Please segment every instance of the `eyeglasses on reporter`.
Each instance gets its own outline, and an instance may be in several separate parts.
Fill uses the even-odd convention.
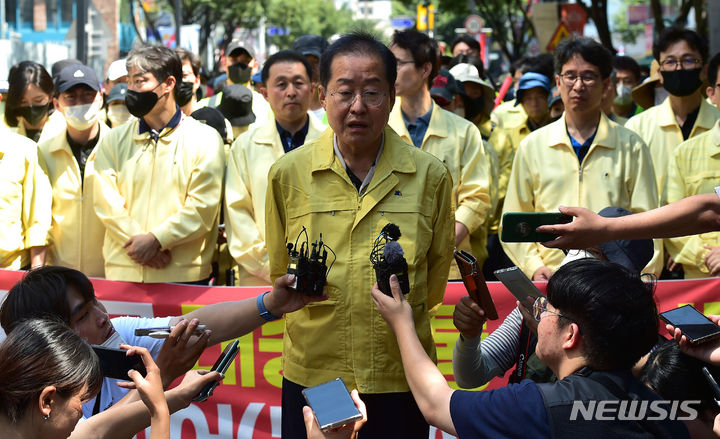
[[[547,308],[549,303],[546,296],[539,296],[535,301],[532,308],[533,316],[538,323],[541,320],[543,313],[550,313],[569,320],[573,322],[575,321],[571,318],[555,311],[550,310]]]
[[[595,85],[600,82],[600,75],[593,73],[584,73],[579,75],[574,72],[567,72],[559,75],[562,79],[563,84],[568,87],[573,87],[577,81],[579,79],[584,86],[591,87]]]
[[[700,64],[700,59],[693,57],[683,57],[679,59],[674,58],[670,57],[660,62],[661,67],[665,70],[677,70],[679,66],[683,70],[688,70],[697,68]]]

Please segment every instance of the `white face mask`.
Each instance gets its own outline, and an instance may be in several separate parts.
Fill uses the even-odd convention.
[[[564,265],[572,261],[581,259],[590,258],[596,258],[593,254],[585,250],[569,250],[567,254],[561,263],[560,266]]]
[[[92,127],[98,120],[100,110],[102,106],[102,99],[98,99],[90,104],[77,105],[64,107],[64,116],[67,124],[71,127],[80,131],[85,131]]]
[[[113,127],[119,126],[123,124],[132,118],[132,116],[125,105],[110,105],[107,110],[107,116]]]
[[[127,344],[125,340],[120,335],[117,331],[114,331],[112,335],[104,342],[103,342],[101,346],[109,348],[118,348],[122,344]]]
[[[631,88],[619,82],[616,87],[616,96],[613,102],[615,105],[622,106],[628,105],[632,103],[632,97],[631,92],[632,92]]]

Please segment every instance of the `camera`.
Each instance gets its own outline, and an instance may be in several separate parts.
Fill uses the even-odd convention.
[[[322,241],[322,234],[320,234],[320,239],[313,242],[310,247],[306,228],[304,226],[296,239],[295,244],[291,243],[287,243],[289,258],[287,273],[295,276],[295,279],[291,287],[297,291],[305,294],[309,296],[319,296],[323,295],[323,289],[327,281],[327,276],[334,261],[330,264],[330,269],[326,265],[329,250],[335,258],[335,252]],[[305,241],[298,246],[298,242],[303,234],[305,235]]]

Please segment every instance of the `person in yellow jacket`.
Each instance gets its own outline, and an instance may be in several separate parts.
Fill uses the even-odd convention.
[[[130,80],[126,97],[127,109],[138,119],[110,131],[98,144],[95,160],[94,206],[106,229],[103,247],[107,279],[141,282],[178,282],[206,284],[211,273],[211,263],[215,246],[225,164],[223,143],[216,130],[191,118],[184,117],[175,100],[174,87],[182,80],[181,59],[170,49],[159,46],[143,46],[132,50],[127,59]]]
[[[0,135],[3,139],[0,143],[0,268],[16,270],[23,268],[42,266],[45,262],[50,224],[51,190],[47,177],[38,164],[37,145],[32,140],[12,132],[6,127],[0,125]]]
[[[653,47],[653,54],[660,66],[660,82],[670,95],[662,103],[650,108],[628,120],[625,126],[638,133],[650,149],[656,178],[658,194],[663,193],[669,161],[674,149],[682,142],[711,129],[719,116],[718,110],[706,101],[702,94],[702,84],[701,73],[706,60],[707,46],[703,38],[691,30],[672,27],[665,30]]]
[[[455,246],[472,253],[481,265],[487,257],[486,242],[487,228],[483,226],[491,212],[495,202],[490,196],[493,171],[491,158],[487,154],[478,128],[471,122],[443,109],[433,101],[429,89],[438,71],[437,58],[437,43],[425,34],[413,30],[395,31],[389,47],[399,63],[395,85],[396,96],[401,97],[396,101],[388,123],[405,141],[442,160],[452,176],[453,186],[453,201],[455,209]],[[452,265],[450,279],[461,279],[457,267]]]
[[[237,285],[271,285],[265,234],[265,201],[268,181],[267,176],[271,165],[282,155],[318,137],[322,132],[323,128],[318,121],[307,114],[313,92],[313,70],[306,58],[297,52],[285,50],[272,55],[265,63],[262,71],[263,87],[259,90],[269,103],[274,115],[274,123],[265,123],[243,134],[234,142],[229,155],[225,186],[225,223],[230,254],[238,264]]]
[[[5,125],[18,134],[39,143],[58,134],[64,127],[65,122],[62,114],[52,111],[52,100],[54,89],[53,81],[51,77],[43,66],[32,61],[22,61],[11,68],[8,74],[8,88],[3,121]]]
[[[390,50],[370,35],[354,33],[342,37],[327,49],[321,61],[320,98],[326,110],[330,127],[318,139],[279,158],[270,169],[266,211],[266,232],[271,278],[275,279],[286,273],[289,259],[286,243],[295,240],[305,227],[310,241],[321,238],[337,254],[323,291],[329,298],[287,315],[283,341],[282,438],[304,437],[302,389],[341,377],[349,388],[357,388],[373,414],[360,432],[360,438],[427,438],[429,429],[409,391],[392,331],[378,314],[367,291],[377,280],[369,259],[374,240],[389,222],[398,225],[402,234],[399,240],[407,260],[410,289],[407,299],[412,305],[416,329],[426,351],[436,358],[429,318],[442,303],[454,241],[454,223],[451,197],[452,179],[440,160],[406,143],[386,124],[395,99],[396,60]]]
[[[71,65],[62,69],[55,77],[57,96],[54,100],[55,109],[65,117],[67,127],[56,136],[38,145],[40,162],[50,181],[52,188],[52,227],[50,231],[50,242],[48,263],[76,269],[92,277],[104,277],[104,265],[102,255],[102,246],[105,229],[95,213],[93,201],[93,187],[94,183],[93,166],[98,141],[111,130],[100,119],[103,100],[100,84],[94,71],[85,65]]]
[[[720,120],[713,125],[712,129],[687,140],[678,146],[670,159],[665,189],[662,196],[661,204],[665,205],[690,196],[706,193],[712,193],[720,183]],[[711,232],[696,235],[665,239],[665,246],[675,263],[682,264],[686,278],[698,278],[720,275],[720,268],[717,259],[720,254],[720,232]],[[720,54],[716,54],[709,62],[707,71],[710,84],[706,92],[716,106],[720,108]]]
[[[564,205],[578,205],[595,210],[617,205],[634,213],[657,207],[657,197],[651,160],[646,146],[637,134],[611,121],[602,113],[601,104],[604,89],[609,85],[613,56],[600,44],[586,37],[563,41],[556,50],[556,82],[565,105],[565,113],[560,119],[533,132],[521,142],[516,153],[506,195],[503,212],[552,212]],[[565,257],[562,251],[546,248],[537,243],[503,243],[503,247],[510,258],[533,280],[548,280]],[[659,256],[657,253],[648,268],[659,272]]]

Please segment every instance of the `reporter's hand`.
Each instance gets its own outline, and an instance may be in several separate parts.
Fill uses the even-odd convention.
[[[547,281],[551,278],[553,273],[551,269],[545,266],[542,266],[535,271],[532,277],[533,282],[534,281]]]
[[[714,247],[705,245],[704,248],[710,250],[704,258],[704,262],[709,271],[711,276],[720,276],[720,246]]]
[[[189,322],[182,318],[177,324],[163,344],[157,358],[157,364],[163,375],[163,387],[166,388],[178,377],[184,374],[193,367],[204,350],[207,346],[211,332],[208,328],[199,336],[194,336],[199,322],[197,319],[193,319]]]
[[[137,370],[131,370],[127,373],[133,382],[121,381],[116,383],[118,386],[128,389],[136,389],[143,402],[147,407],[152,417],[166,414],[169,418],[169,412],[163,389],[161,372],[160,369],[153,360],[149,352],[146,348],[126,345],[120,345],[120,348],[127,350],[126,355],[136,355],[140,356],[147,372],[144,378]]]
[[[359,431],[367,421],[367,412],[365,404],[360,398],[357,390],[355,389],[351,392],[351,396],[356,406],[363,416],[362,419],[342,427],[325,432],[321,431],[317,423],[312,409],[308,406],[303,406],[303,415],[308,439],[355,439]]]
[[[201,370],[192,370],[187,372],[178,386],[173,389],[173,391],[179,391],[185,407],[187,407],[206,385],[215,381],[221,382],[225,377],[217,371]]]
[[[537,228],[537,232],[544,233],[552,233],[560,236],[554,240],[541,243],[548,248],[573,249],[581,249],[588,248],[612,239],[608,236],[606,224],[607,220],[589,209],[578,207],[569,207],[559,206],[559,212],[575,217],[571,223],[564,224],[544,225]]]
[[[523,317],[523,321],[526,327],[533,333],[537,336],[537,327],[539,322],[534,317],[532,310],[534,302],[532,297],[528,296],[525,304],[517,300],[516,303],[520,312]]]
[[[720,340],[711,341],[697,345],[694,345],[690,343],[680,329],[673,326],[667,323],[666,328],[670,334],[678,343],[682,351],[686,354],[705,362],[716,366],[720,366]],[[720,315],[710,315],[707,317],[720,326]]]
[[[381,315],[395,332],[397,325],[405,323],[414,326],[414,322],[411,308],[409,304],[405,299],[403,295],[396,275],[392,274],[389,281],[393,297],[386,296],[379,288],[376,282],[372,288],[371,295],[372,299]]]
[[[287,274],[276,279],[272,291],[268,294],[264,296],[264,303],[267,310],[273,315],[278,316],[295,311],[302,308],[308,303],[326,300],[328,297],[327,295],[317,296],[311,296],[298,292],[290,287],[296,276]]]
[[[453,324],[460,332],[464,338],[469,339],[477,337],[482,331],[486,318],[484,312],[477,303],[468,296],[464,296],[459,301],[454,308],[453,317]]]

